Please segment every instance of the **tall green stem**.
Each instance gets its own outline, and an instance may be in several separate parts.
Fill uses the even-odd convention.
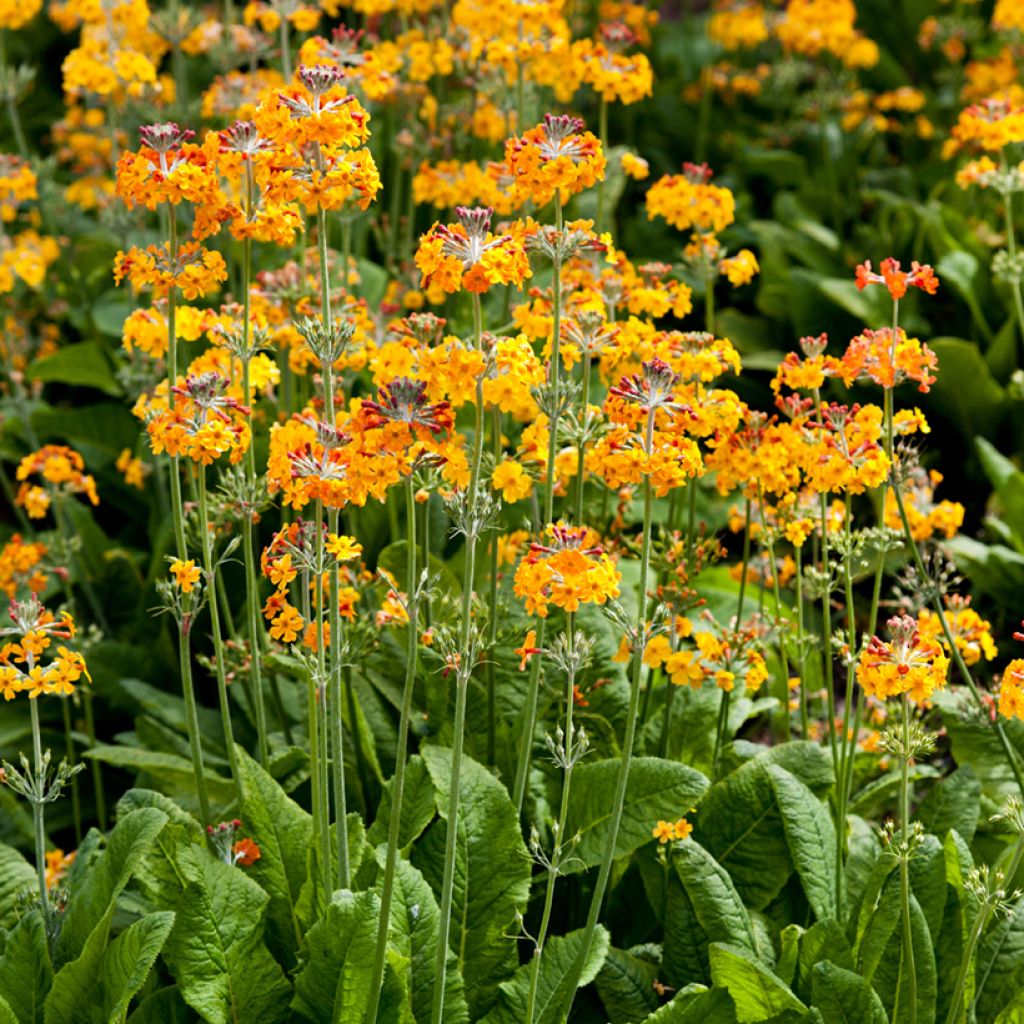
[[[513,793],[513,802],[521,815],[531,760],[541,674],[541,658],[535,658],[531,667],[519,746],[519,755]],[[557,251],[553,261],[552,295],[553,305],[553,327],[550,368],[551,408],[555,411],[559,410],[561,307],[562,290],[561,283],[561,238],[563,214],[560,196],[555,192],[555,227],[559,234]],[[558,415],[548,419],[549,434],[548,457],[545,478],[545,499],[543,521],[537,525],[540,531],[552,523],[554,514],[555,464],[557,449]],[[546,629],[546,618],[540,618],[537,624],[537,647],[543,648]]]
[[[498,593],[499,553],[498,535],[495,531],[491,536],[489,562],[487,667],[486,674],[488,713],[488,731],[487,760],[489,765],[495,765],[496,761],[497,698],[496,675],[496,647],[498,627],[497,603]],[[492,410],[492,450],[495,467],[500,463],[502,451],[502,412],[495,405]]]
[[[315,725],[318,741],[317,746],[318,758],[314,761],[315,782],[320,792],[319,803],[321,815],[321,825],[319,832],[322,880],[327,898],[333,890],[332,864],[329,827],[328,759],[330,755],[325,728],[327,714],[328,672],[326,660],[324,591],[322,570],[324,563],[324,529],[322,500],[318,498],[315,505],[316,557],[316,572],[314,578],[314,619],[316,631]]]
[[[39,716],[37,698],[29,700],[33,746],[36,793],[32,802],[36,868],[44,920],[48,923],[49,911],[49,903],[46,882],[45,850],[46,844],[43,797],[44,793],[44,770],[40,720]]]
[[[473,625],[472,606],[477,541],[480,533],[477,509],[480,470],[484,437],[484,380],[482,375],[477,379],[474,446],[470,468],[470,479],[466,502],[466,548],[459,644],[459,654],[462,664],[456,674],[456,699],[444,870],[440,901],[440,919],[431,1020],[435,1024],[443,1023],[445,990],[457,843],[461,771],[469,684],[477,645],[472,636]],[[482,347],[482,313],[479,295],[473,292],[474,343],[478,352]]]
[[[643,662],[643,637],[646,630],[653,513],[653,494],[649,476],[644,476],[644,505],[638,606],[632,668],[631,690],[621,760],[609,821],[608,837],[591,902],[579,952],[569,974],[569,983],[563,988],[567,995],[558,1019],[567,1017],[588,957],[615,859],[615,851],[620,827],[639,716],[640,686]],[[648,411],[644,450],[650,455],[653,449],[655,407]]]
[[[599,138],[603,153],[607,156],[608,146],[608,102],[602,95],[599,105]],[[599,235],[604,231],[605,217],[605,180],[603,176],[597,183],[597,212],[595,226],[595,230]]]
[[[917,984],[910,903],[911,891],[909,872],[909,847],[911,832],[909,768],[910,754],[910,722],[911,706],[908,695],[904,692],[901,726],[903,753],[901,761],[900,798],[900,814],[905,847],[900,862],[901,896],[903,936],[903,975],[907,980],[909,996],[908,1017],[909,1024],[917,1024]]]
[[[209,528],[208,500],[205,467],[199,466],[198,487],[200,522],[209,611],[214,648],[215,670],[224,738],[233,782],[237,785],[239,776],[229,700],[227,690],[226,667],[226,653],[224,649],[217,595],[218,584],[213,549],[213,539]]]
[[[409,474],[405,482],[408,537],[407,574],[406,582],[408,607],[406,666],[397,739],[395,771],[392,779],[388,835],[384,872],[381,888],[380,909],[370,996],[365,1019],[366,1024],[376,1024],[386,959],[388,932],[396,866],[399,848],[409,729],[411,716],[417,657],[417,579],[415,499],[412,478]]]

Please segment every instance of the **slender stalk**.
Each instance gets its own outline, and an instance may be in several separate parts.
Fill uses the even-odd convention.
[[[411,716],[417,657],[417,587],[415,498],[411,474],[405,480],[406,504],[408,525],[407,592],[409,622],[407,626],[407,659],[399,721],[395,770],[392,780],[388,837],[384,871],[381,888],[380,909],[370,996],[365,1017],[366,1024],[376,1024],[387,951],[387,942],[396,865],[399,850],[400,832],[407,754],[409,727]]]
[[[44,815],[43,754],[39,713],[37,699],[29,699],[33,743],[34,765],[36,792],[35,797],[32,801],[36,867],[44,920],[48,921],[50,908],[46,883],[45,864],[45,855],[46,841]]]
[[[98,759],[92,758],[91,771],[93,783],[96,817],[101,831],[106,831],[106,807],[105,794],[100,763]],[[82,691],[84,716],[86,732],[90,750],[97,745],[92,693],[87,689]]]
[[[332,861],[330,848],[328,776],[327,761],[330,753],[326,741],[326,730],[328,675],[326,659],[323,571],[324,559],[324,529],[322,500],[317,498],[315,509],[316,553],[316,570],[313,580],[314,619],[316,632],[315,725],[311,721],[311,728],[316,728],[318,758],[314,761],[315,782],[320,792],[321,827],[319,833],[322,879],[327,895],[333,891]]]
[[[75,747],[72,732],[72,722],[70,712],[69,698],[61,698],[62,717],[65,740],[65,755],[69,765],[75,764]],[[82,832],[81,799],[76,776],[71,779],[72,810],[76,842],[76,847],[81,844]]]
[[[796,599],[798,642],[798,656],[800,679],[800,705],[801,735],[803,739],[807,739],[809,731],[809,718],[806,674],[807,670],[806,659],[806,648],[804,628],[804,608],[802,574],[802,545],[794,545],[796,568]]]
[[[639,588],[640,599],[637,613],[635,650],[633,655],[631,689],[621,761],[611,808],[608,838],[591,901],[579,952],[568,975],[570,983],[563,989],[568,994],[557,1018],[562,1019],[568,1016],[580,978],[588,958],[614,862],[617,839],[622,816],[639,715],[640,683],[643,661],[643,646],[642,642],[647,620],[647,593],[650,569],[653,510],[653,494],[649,476],[645,476],[643,484],[644,494],[643,526]],[[648,412],[645,439],[645,450],[649,455],[653,448],[653,434],[656,409],[652,407]]]
[[[1015,229],[1013,217],[1013,193],[1009,190],[1004,197],[1004,214],[1007,251],[1010,268],[1016,268],[1017,248]],[[1024,300],[1019,277],[1014,277],[1011,282],[1011,287],[1018,326],[1024,342]],[[1004,150],[1001,154],[1000,160],[1004,174],[1008,168]]]
[[[580,419],[581,431],[578,445],[577,462],[577,483],[575,516],[577,524],[583,524],[583,517],[585,482],[586,437],[589,424],[589,411],[590,389],[592,370],[592,356],[588,346],[584,352],[582,363],[582,378],[581,411]]]
[[[547,872],[547,885],[541,921],[535,943],[532,961],[526,1011],[525,1024],[534,1024],[541,959],[552,914],[555,888],[565,847],[565,825],[568,819],[569,797],[574,766],[574,735],[573,715],[575,700],[575,672],[568,672],[567,677],[564,740],[565,761],[564,776],[558,821],[553,829],[555,836],[555,843]],[[572,658],[575,622],[574,613],[568,613],[566,628],[570,658]]]
[[[513,793],[513,802],[521,815],[527,785],[536,720],[541,673],[541,659],[535,658],[531,667],[519,745],[519,755]],[[553,261],[553,326],[550,382],[553,408],[557,410],[560,380],[561,284],[561,257],[557,255]],[[553,516],[558,423],[557,416],[549,424],[549,442],[546,474],[544,516],[539,528],[544,529],[552,522]],[[555,200],[555,227],[561,233],[563,220],[561,200],[556,191]],[[543,648],[546,629],[546,618],[540,618],[536,628],[538,648]]]
[[[22,126],[16,98],[12,90],[8,94],[6,98],[7,111],[18,152],[22,159],[28,159],[29,153],[25,134]],[[8,78],[6,49],[7,29],[0,29],[0,72],[6,83]]]
[[[608,145],[608,102],[602,95],[599,106],[599,138],[603,152],[607,155]],[[597,183],[597,209],[595,231],[599,234],[604,231],[605,217],[605,181],[603,176]]]
[[[484,436],[484,402],[483,375],[477,379],[474,446],[471,463],[466,515],[467,533],[459,643],[459,656],[464,662],[456,673],[456,699],[444,870],[440,901],[440,918],[431,1019],[434,1024],[443,1023],[445,988],[454,881],[460,796],[460,781],[468,692],[477,646],[473,636],[472,604],[479,525],[477,521],[477,505]],[[473,292],[474,343],[479,352],[482,346],[482,313],[479,295]]]
[[[908,1019],[910,1024],[917,1024],[917,983],[913,942],[910,899],[911,889],[909,874],[909,851],[901,857],[900,866],[902,921],[903,929],[903,966],[908,985],[909,995]],[[909,754],[910,734],[909,727],[911,707],[908,695],[904,692],[901,724],[903,753],[901,762],[900,799],[900,815],[905,844],[910,842],[910,814]]]
[[[498,592],[499,554],[498,533],[492,532],[489,549],[488,630],[487,649],[488,653],[486,673],[488,720],[487,763],[493,767],[496,763],[497,694],[496,685],[496,646],[498,627],[497,602]],[[500,462],[502,451],[502,413],[495,405],[492,410],[492,450],[496,466]]]
[[[201,824],[208,825],[212,823],[209,798],[205,778],[203,757],[200,739],[198,713],[193,681],[190,646],[191,625],[193,621],[191,612],[184,612],[179,629],[179,662],[181,666],[183,695],[185,704],[187,729],[200,809]]]
[[[215,670],[218,686],[218,695],[225,743],[233,782],[237,785],[239,776],[226,678],[226,653],[224,649],[217,595],[217,581],[216,566],[213,559],[213,541],[209,526],[208,501],[205,467],[199,467],[198,478],[198,497],[204,566],[214,648]]]
[[[751,503],[749,498],[745,498],[745,510],[744,533],[740,580],[735,621],[737,629],[742,621],[745,599],[750,552]],[[724,746],[727,729],[731,691],[725,690],[721,698],[716,728],[716,735],[712,763],[712,777],[717,778],[721,752]]]
[[[282,16],[280,20],[280,40],[282,73],[286,84],[290,83],[292,78],[292,69],[289,30],[289,22],[287,17]]]

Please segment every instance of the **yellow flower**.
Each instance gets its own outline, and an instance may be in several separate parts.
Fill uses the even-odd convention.
[[[192,559],[186,560],[175,559],[171,564],[170,571],[175,578],[175,582],[184,593],[191,593],[201,576],[201,571]]]
[[[504,502],[513,503],[529,496],[533,488],[533,481],[519,463],[510,460],[506,460],[495,467],[492,476],[492,485],[495,490],[501,490]]]

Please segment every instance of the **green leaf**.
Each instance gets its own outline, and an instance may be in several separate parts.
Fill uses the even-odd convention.
[[[137,1009],[128,1017],[128,1024],[187,1024],[194,1019],[189,1008],[182,998],[179,989],[175,986],[169,986],[158,990],[142,1000]]]
[[[813,1004],[820,1012],[826,1024],[888,1024],[888,1019],[881,1001],[868,982],[854,972],[846,970],[826,960],[817,964],[813,971]]]
[[[34,891],[38,897],[39,881],[35,870],[17,849],[0,842],[0,932],[10,929],[18,919],[19,895],[26,890]]]
[[[404,784],[402,803],[402,819],[399,831],[399,848],[404,849],[420,836],[437,812],[437,804],[434,784],[423,760],[419,755],[414,755],[408,762]],[[392,779],[382,787],[381,798],[377,814],[367,833],[368,840],[376,845],[387,841],[390,822]]]
[[[278,783],[236,744],[241,795],[240,816],[248,833],[260,847],[261,857],[250,866],[249,874],[271,897],[267,909],[267,942],[280,960],[288,964],[294,963],[296,947],[301,938],[296,910],[299,895],[307,876],[306,854],[312,842],[312,820],[310,815],[286,795]]]
[[[736,1024],[737,1020],[735,1006],[731,996],[725,989],[717,988],[709,990],[703,985],[693,984],[679,991],[671,1001],[643,1020],[643,1024]]]
[[[113,911],[112,907],[90,935],[81,956],[64,966],[54,979],[52,988],[46,1002],[45,1023],[50,1024],[101,1024],[123,1020],[131,1000],[143,985],[172,928],[175,916],[173,912],[165,911],[146,915],[131,925],[107,946],[107,939]]]
[[[834,870],[836,843],[835,829],[829,811],[800,780],[779,765],[769,765],[768,771],[782,818],[783,827],[790,853],[809,903],[818,919],[835,918],[837,911],[837,899]]]
[[[936,410],[957,425],[964,436],[990,435],[999,423],[1006,405],[1006,396],[1003,388],[995,381],[979,348],[972,342],[960,338],[940,337],[930,341],[929,346],[937,354],[940,369],[939,384],[926,396],[922,396],[922,403]],[[970,381],[970,387],[955,386],[957,382]],[[952,381],[954,386],[941,386],[942,381]]]
[[[400,587],[404,587],[408,572],[408,542],[404,540],[392,543],[381,551],[378,557],[378,567],[385,570],[391,574]],[[461,586],[457,578],[445,561],[432,554],[429,557],[429,567],[431,574],[439,577],[438,584],[442,591],[452,595],[461,594]],[[423,560],[418,556],[417,565]]]
[[[345,889],[334,893],[324,918],[312,927],[306,937],[306,960],[296,976],[293,1008],[317,1024],[343,1024],[362,1021],[370,998],[374,966],[376,932],[380,909],[376,894],[369,892],[354,894]]]
[[[854,951],[858,970],[870,983],[900,920],[899,878],[895,875],[896,859],[887,853],[879,857],[868,883],[860,910]]]
[[[973,840],[980,814],[981,782],[969,766],[965,766],[955,770],[952,774],[936,783],[918,809],[918,818],[928,831],[941,837],[952,828],[969,844]]]
[[[389,929],[389,942],[407,963],[409,993],[413,1017],[420,1024],[429,1024],[436,981],[436,959],[440,928],[440,911],[433,892],[420,872],[406,860],[398,859],[394,886]],[[469,1017],[462,978],[454,954],[449,950],[445,985],[444,1016],[445,1024],[467,1024]]]
[[[685,765],[654,757],[639,757],[632,760],[626,790],[624,807],[615,847],[615,858],[623,857],[650,841],[652,823],[660,819],[674,820],[695,806],[707,789],[708,781],[702,774]],[[573,866],[568,870],[582,870],[600,864],[607,845],[613,800],[622,758],[609,758],[592,764],[581,764],[574,773],[566,835],[580,834],[580,840],[574,851]]]
[[[1000,917],[988,928],[979,945],[976,957],[976,999],[975,1004],[979,1021],[995,1018],[1024,987],[1024,901],[1018,901],[1010,917]]]
[[[909,1024],[909,976],[903,952],[902,924],[890,936],[889,944],[872,980],[873,987],[891,1015],[892,1024]],[[936,1011],[937,981],[932,939],[917,900],[911,895],[911,931],[914,954],[914,972],[917,983],[917,1024],[934,1024]],[[899,891],[897,887],[893,891],[896,902],[900,903]]]
[[[658,999],[654,986],[658,973],[657,963],[623,950],[610,948],[603,964],[595,979],[595,986],[611,1024],[630,1024],[647,1016],[657,1007]]]
[[[749,916],[728,874],[700,844],[691,839],[676,845],[671,857],[676,874],[684,887],[697,920],[706,937],[705,942],[726,942],[754,953],[756,946]]]
[[[750,952],[742,948],[715,942],[710,948],[711,972],[715,985],[727,989],[735,1004],[737,1020],[742,1024],[749,1022],[762,1021],[771,1016],[789,1010],[804,1012],[807,1008],[773,973],[758,962]]]
[[[568,1001],[570,994],[566,990],[566,980],[581,952],[585,929],[581,929],[564,936],[550,937],[545,943],[538,968],[534,1014],[535,1024],[558,1024],[560,1010]],[[533,963],[528,962],[517,969],[512,978],[501,983],[499,1001],[482,1020],[480,1024],[522,1024],[527,1018],[527,1009]],[[609,950],[609,934],[603,927],[598,926],[594,933],[586,963],[578,984],[581,988],[595,979]]]
[[[3,996],[0,996],[0,1024],[19,1024],[9,1004]]]
[[[0,958],[0,991],[8,1001],[18,1024],[42,1024],[44,1003],[53,981],[53,970],[41,914],[38,908],[23,916],[5,937],[3,954]]]
[[[53,354],[34,361],[28,369],[28,379],[44,382],[56,382],[98,389],[110,395],[120,395],[122,390],[113,375],[105,348],[100,342],[86,341],[61,347]]]
[[[1002,510],[1002,517],[1012,531],[1018,550],[1024,549],[1024,473],[984,438],[978,437],[975,442],[980,464],[995,491]]]
[[[176,848],[176,868],[182,887],[176,905],[177,920],[163,955],[186,1001],[208,1024],[233,1024],[245,1021],[282,1021],[291,993],[290,985],[263,942],[264,916],[270,897],[238,867],[229,865],[198,845],[184,845]]]
[[[497,984],[513,973],[517,961],[514,934],[516,915],[529,897],[530,861],[522,838],[518,818],[505,787],[484,766],[464,756],[460,776],[460,799],[450,943],[465,983],[471,1015],[476,1018],[484,1014],[497,997]],[[421,747],[421,754],[435,786],[437,803],[442,820],[435,822],[414,847],[412,859],[436,893],[440,892],[443,873],[451,775],[451,750],[429,745]]]
[[[826,919],[815,922],[801,937],[797,959],[796,984],[791,986],[799,997],[807,1001],[813,1001],[814,969],[818,964],[827,960],[845,970],[853,970],[854,966],[853,954],[843,929],[837,921]]]
[[[133,811],[119,820],[107,839],[106,848],[91,866],[87,886],[73,894],[58,940],[56,962],[58,966],[78,956],[96,926],[113,907],[117,898],[148,852],[157,836],[168,820],[166,815],[155,808],[145,808]]]

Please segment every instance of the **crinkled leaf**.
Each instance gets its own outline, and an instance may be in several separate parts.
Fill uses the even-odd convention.
[[[26,890],[33,891],[38,895],[38,877],[32,865],[13,847],[0,843],[0,932],[10,929],[18,919],[19,895]]]
[[[415,755],[410,759],[406,769],[402,800],[402,817],[399,833],[399,847],[403,849],[419,837],[436,814],[437,806],[434,783],[421,756]],[[390,822],[392,779],[383,786],[377,815],[367,833],[368,840],[376,845],[387,841]]]
[[[654,757],[639,757],[632,760],[627,782],[623,814],[616,839],[615,857],[623,857],[650,841],[652,823],[660,819],[672,820],[696,805],[707,789],[708,781],[702,774],[685,765]],[[581,834],[569,869],[580,870],[598,865],[601,861],[607,845],[614,795],[621,763],[621,758],[610,758],[591,764],[584,763],[577,768],[573,778],[566,835]]]
[[[517,816],[506,789],[486,768],[469,758],[463,758],[460,779],[460,798],[450,943],[465,982],[471,1015],[475,1018],[485,1014],[497,997],[497,984],[512,974],[516,967],[515,919],[529,896],[530,864]],[[451,774],[451,750],[427,745],[420,751],[435,786],[437,803],[441,816],[414,847],[412,859],[436,894],[440,892],[443,875]]]
[[[672,862],[677,876],[685,889],[697,920],[705,936],[704,942],[724,942],[742,947],[753,953],[756,945],[750,918],[728,874],[700,844],[693,840],[681,842],[672,852]]]
[[[534,1014],[535,1024],[558,1024],[560,1008],[567,1004],[570,994],[566,990],[566,980],[582,951],[584,928],[563,936],[548,937],[540,958]],[[498,1002],[483,1019],[481,1024],[522,1024],[525,1020],[533,964],[528,962],[516,970],[512,978],[501,983]],[[609,934],[603,927],[598,926],[594,933],[589,952],[578,984],[581,988],[594,980],[609,950]]]
[[[634,955],[627,951],[611,948],[595,980],[596,989],[611,1024],[630,1024],[647,1016],[657,1007],[658,999],[654,986],[658,973],[658,963]]]
[[[888,1019],[883,1005],[875,992],[865,980],[854,972],[839,967],[827,960],[816,964],[813,971],[813,1004],[819,1011],[826,1024],[888,1024]]]
[[[161,811],[153,807],[135,810],[120,818],[107,839],[106,847],[93,863],[86,886],[74,893],[64,920],[57,946],[56,965],[60,965],[78,956],[90,934],[114,903],[132,875],[141,863],[169,818]]]
[[[19,1024],[42,1024],[44,1003],[53,981],[53,970],[41,915],[38,909],[25,914],[6,935],[3,954],[0,958],[0,992],[5,996]]]
[[[240,816],[248,833],[260,847],[261,855],[249,869],[250,877],[266,891],[270,898],[267,910],[267,942],[283,962],[293,963],[296,946],[300,939],[296,906],[306,875],[306,853],[312,842],[312,817],[290,798],[276,781],[240,747],[236,746],[240,792]]]
[[[806,1012],[806,1007],[778,977],[759,962],[750,952],[739,947],[721,943],[713,943],[710,948],[711,972],[715,985],[727,989],[735,1004],[737,1020],[742,1024],[759,1021],[788,1010]]]
[[[832,819],[827,809],[801,781],[779,765],[768,765],[768,771],[782,818],[783,827],[790,853],[809,903],[818,919],[835,918],[837,911],[835,876],[836,836]]]

